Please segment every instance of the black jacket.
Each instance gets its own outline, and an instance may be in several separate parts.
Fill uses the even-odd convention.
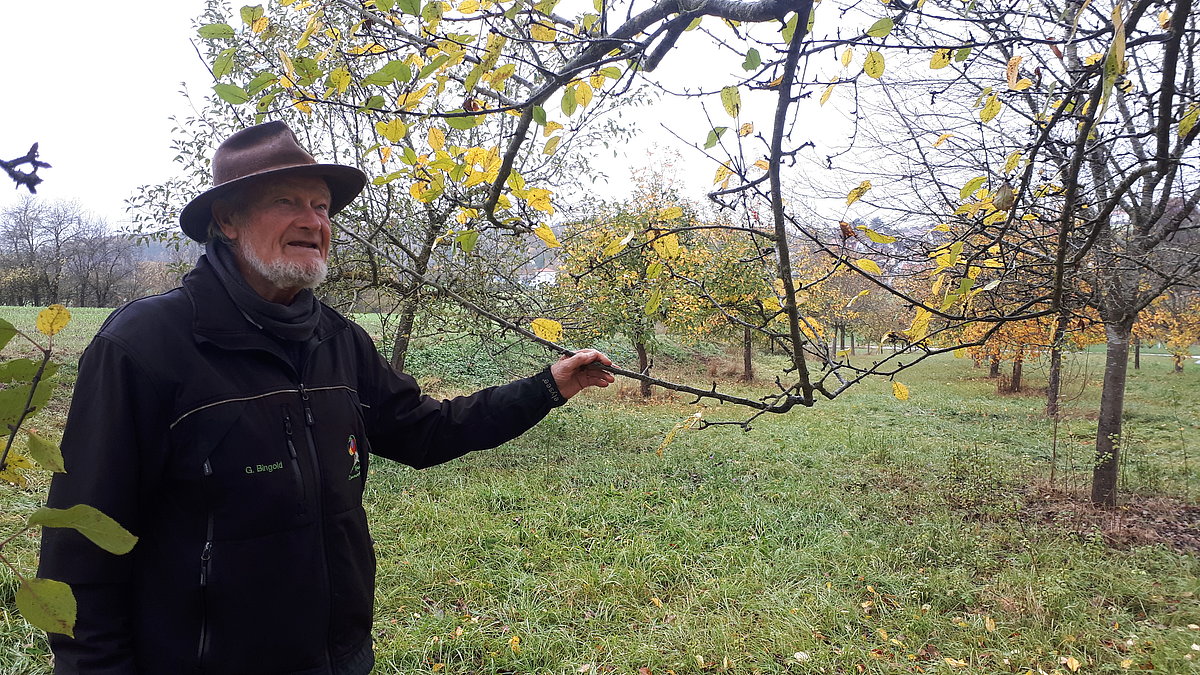
[[[281,343],[257,330],[237,309],[204,258],[179,289],[126,305],[110,317],[81,358],[79,375],[62,443],[68,473],[54,477],[48,504],[59,509],[86,502],[111,516],[141,538],[130,555],[110,556],[70,529],[44,531],[40,575],[72,584],[79,602],[76,637],[52,636],[57,673],[283,673],[308,675],[368,672],[372,659],[370,635],[376,561],[361,501],[370,455],[385,456],[419,468],[441,463],[473,450],[494,447],[523,433],[563,400],[548,372],[445,402],[424,397],[413,379],[390,369],[363,330],[325,305],[314,337],[302,350],[299,372]]]

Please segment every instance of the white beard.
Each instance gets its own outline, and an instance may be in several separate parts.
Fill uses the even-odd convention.
[[[237,247],[241,255],[248,265],[264,278],[279,289],[293,289],[314,288],[323,282],[327,275],[328,269],[326,261],[322,259],[315,260],[308,264],[291,261],[277,260],[273,262],[267,262],[258,257],[251,247],[237,242]]]

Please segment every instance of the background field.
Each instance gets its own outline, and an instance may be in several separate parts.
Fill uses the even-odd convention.
[[[1056,427],[1042,417],[1044,372],[1028,367],[1029,392],[1004,396],[966,360],[939,359],[903,376],[913,398],[900,403],[885,383],[870,383],[843,398],[783,417],[760,418],[749,433],[730,427],[681,432],[659,457],[655,452],[669,429],[697,408],[666,394],[641,403],[631,383],[578,399],[511,444],[421,472],[382,462],[374,464],[367,498],[380,558],[376,630],[380,673],[657,673],[1058,672],[1190,671],[1200,655],[1198,468],[1200,370],[1190,363],[1182,375],[1172,375],[1168,358],[1146,358],[1130,378],[1122,509],[1098,513],[1078,499],[1087,482],[1102,357],[1084,353],[1071,358],[1067,413]],[[466,341],[420,345],[413,370],[434,391],[449,394],[528,370],[534,356],[481,358],[477,346]],[[14,613],[14,575],[0,571],[0,673],[49,673],[44,641]],[[65,414],[75,359],[106,312],[82,310],[58,340],[65,363],[55,401],[33,424],[54,435]],[[41,475],[27,491],[0,489],[0,533],[12,531],[43,499],[48,479]],[[733,362],[719,355],[685,355],[664,366],[703,380]],[[35,569],[36,536],[10,543],[4,552],[23,572]],[[21,326],[33,325],[30,310],[0,307],[0,315]],[[707,405],[705,418],[738,419],[739,412]],[[747,393],[771,387],[769,379],[747,388]],[[758,364],[768,379],[771,356]]]

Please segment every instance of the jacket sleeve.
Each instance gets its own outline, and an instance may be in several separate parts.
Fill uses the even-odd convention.
[[[546,416],[551,409],[567,402],[556,386],[548,368],[534,376],[447,400],[437,400],[421,393],[419,386],[411,376],[396,372],[371,346],[364,360],[365,397],[361,391],[373,454],[393,459],[417,468],[424,468],[448,461],[472,451],[496,447],[522,434]]]
[[[95,338],[82,357],[61,446],[67,472],[54,475],[47,505],[60,509],[83,503],[95,507],[137,535],[143,520],[147,493],[155,481],[147,479],[161,471],[149,458],[163,453],[149,453],[148,448],[163,448],[166,442],[166,400],[122,345],[102,336]],[[131,587],[136,551],[120,557],[103,550],[72,529],[47,528],[43,531],[39,576],[71,584],[77,600],[75,638],[51,633],[50,643],[55,655],[55,673],[102,674],[131,673],[135,670],[132,647]]]

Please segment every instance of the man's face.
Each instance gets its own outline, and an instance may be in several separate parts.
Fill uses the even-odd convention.
[[[294,176],[266,180],[247,191],[247,202],[239,209],[232,212],[227,204],[214,205],[214,211],[223,232],[233,243],[242,271],[251,287],[269,299],[276,300],[263,290],[268,286],[290,295],[284,299],[288,301],[301,289],[316,286],[324,279],[330,242],[330,192],[323,178]]]

